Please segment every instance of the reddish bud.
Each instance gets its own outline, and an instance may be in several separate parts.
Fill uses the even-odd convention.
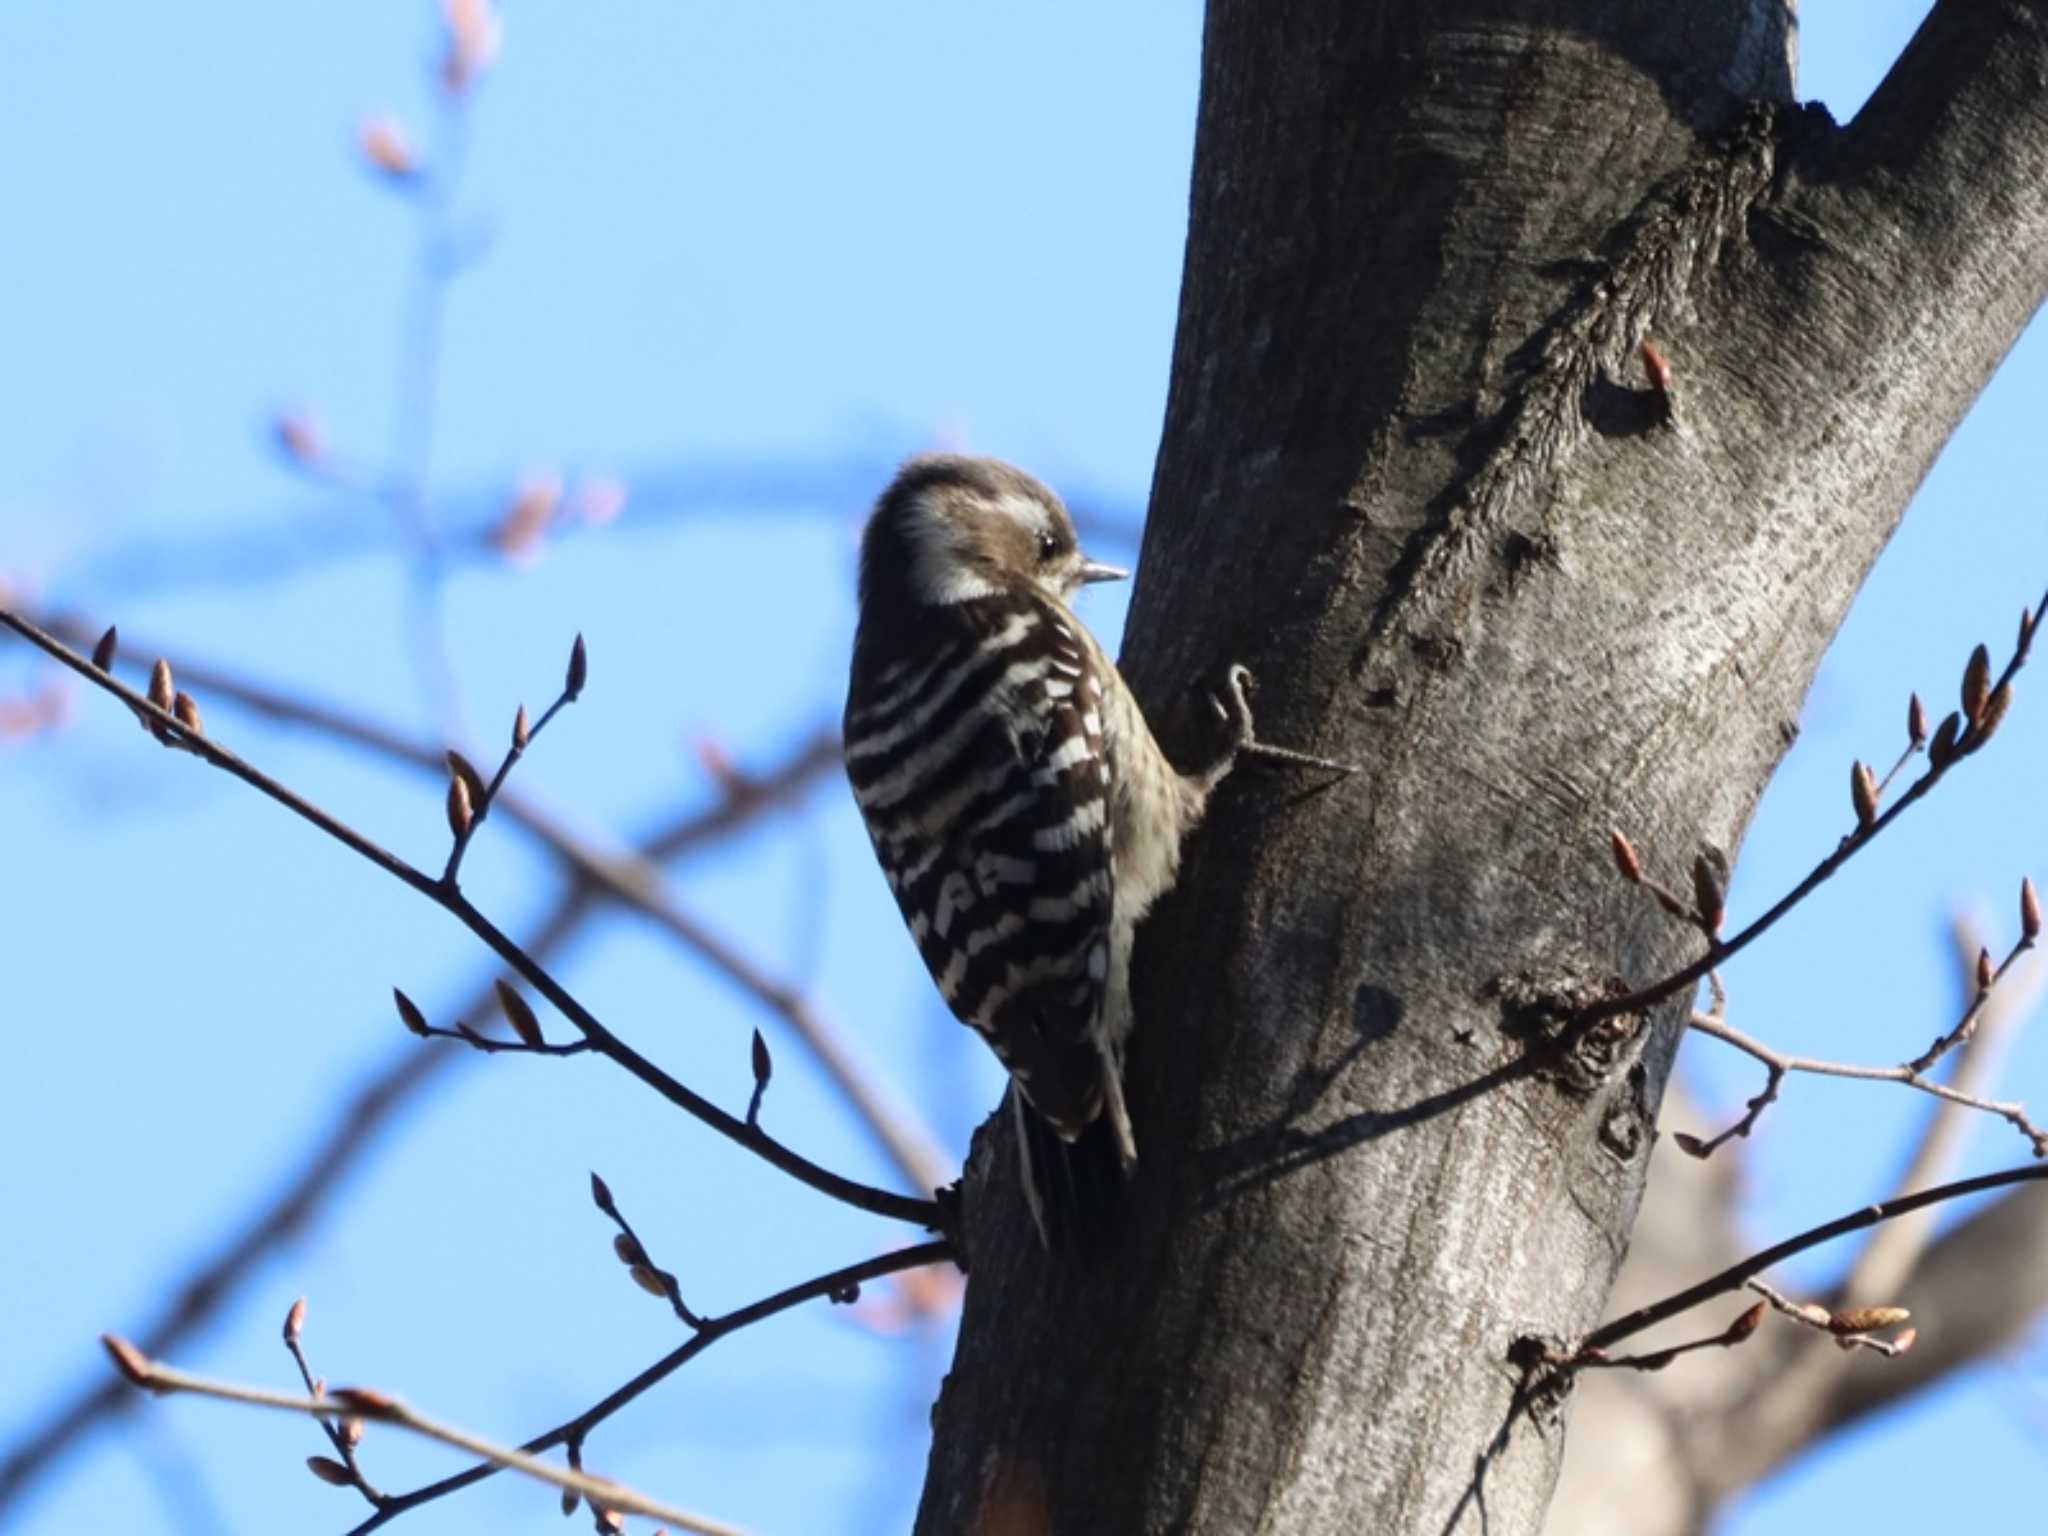
[[[306,1318],[307,1308],[306,1298],[302,1296],[296,1300],[289,1309],[281,1333],[286,1344],[295,1344],[301,1336]]]
[[[2042,914],[2040,900],[2036,889],[2030,878],[2023,878],[2020,899],[2020,910],[2023,939],[2030,942],[2037,938],[2042,928]]]
[[[299,411],[279,415],[273,422],[273,432],[279,450],[292,462],[302,465],[316,465],[326,458],[328,447],[325,428],[318,417],[309,412]]]
[[[501,21],[489,0],[443,0],[443,13],[449,36],[448,52],[443,65],[443,82],[452,93],[466,90],[495,60],[502,41]]]
[[[1620,830],[1611,830],[1611,849],[1615,864],[1622,878],[1633,884],[1641,884],[1644,874],[1639,858],[1629,841]]]
[[[498,979],[495,984],[498,999],[505,1017],[521,1043],[530,1048],[538,1048],[544,1043],[541,1028],[532,1008],[516,988],[503,979]]]
[[[164,658],[158,658],[152,667],[148,697],[151,703],[161,710],[169,711],[174,707],[176,692],[170,666]]]
[[[1895,1306],[1873,1306],[1845,1310],[1831,1314],[1828,1324],[1829,1330],[1839,1335],[1868,1333],[1895,1326],[1910,1319],[1910,1310]]]
[[[580,1496],[574,1490],[562,1489],[560,1500],[561,1513],[566,1517],[573,1515],[579,1506]]]
[[[204,736],[202,717],[196,702],[188,693],[181,690],[174,695],[173,712],[180,724],[194,736]]]
[[[1700,1138],[1690,1133],[1680,1131],[1673,1134],[1674,1143],[1681,1151],[1695,1158],[1705,1158],[1709,1152],[1707,1144]]]
[[[629,1268],[629,1273],[634,1282],[642,1289],[653,1296],[664,1299],[668,1298],[668,1289],[660,1272],[645,1264],[634,1264]]]
[[[1731,1345],[1744,1341],[1756,1332],[1768,1309],[1767,1304],[1759,1300],[1731,1322],[1724,1335],[1724,1342]]]
[[[1990,659],[1986,647],[1980,643],[1973,651],[1967,663],[1960,690],[1961,713],[1974,726],[1981,717],[1989,697],[1990,689]]]
[[[371,1417],[386,1418],[394,1415],[398,1406],[396,1400],[387,1393],[371,1388],[355,1386],[334,1388],[331,1395],[334,1399]]]
[[[357,1417],[351,1417],[343,1421],[342,1436],[345,1444],[352,1450],[361,1444],[364,1433],[364,1421]]]
[[[451,832],[458,840],[467,834],[474,820],[473,803],[466,783],[459,777],[453,777],[450,782],[445,799],[446,818]]]
[[[1917,748],[1926,742],[1928,734],[1928,728],[1925,707],[1916,691],[1909,696],[1908,725],[1910,745]]]
[[[110,625],[101,636],[94,647],[91,658],[94,667],[103,672],[109,672],[116,657],[118,646],[118,628]]]
[[[488,534],[493,545],[508,559],[521,560],[535,555],[549,526],[554,519],[562,499],[563,485],[559,475],[547,473],[529,476],[519,484],[501,517]]]
[[[2012,685],[2008,682],[2000,685],[1990,696],[1971,733],[1970,746],[1973,751],[1985,744],[1991,737],[2009,709],[2012,699]]]
[[[1669,393],[1674,382],[1673,371],[1667,359],[1658,347],[1646,338],[1640,344],[1640,352],[1646,375],[1653,389],[1661,395]]]
[[[394,180],[405,180],[416,176],[420,168],[417,154],[405,130],[395,118],[386,114],[377,114],[363,120],[358,129],[358,148],[373,168]]]
[[[629,1266],[648,1264],[648,1257],[639,1241],[629,1233],[622,1232],[614,1236],[612,1245],[616,1256],[622,1263]]]
[[[1931,766],[1937,770],[1945,769],[1956,757],[1956,746],[1962,730],[1962,716],[1957,712],[1950,712],[1937,728],[1928,746],[1928,755]]]
[[[1917,1328],[1906,1328],[1901,1331],[1890,1341],[1892,1352],[1895,1356],[1906,1353],[1913,1347],[1917,1339]]]
[[[755,1029],[752,1036],[751,1062],[754,1081],[757,1092],[766,1088],[772,1075],[772,1061],[768,1046],[759,1030]]]
[[[616,1217],[617,1212],[612,1195],[605,1181],[594,1172],[590,1175],[591,1193],[594,1204],[605,1214]]]
[[[523,752],[530,739],[531,727],[525,706],[521,704],[517,709],[512,731],[512,743],[514,750]]]
[[[1991,955],[1987,949],[1980,947],[1975,969],[1975,979],[1977,991],[1981,994],[1990,990],[1995,980],[1995,971]]]
[[[403,991],[394,987],[393,992],[394,1003],[403,1024],[412,1033],[421,1037],[429,1037],[430,1029],[423,1013]]]
[[[349,1487],[354,1485],[355,1479],[344,1464],[329,1457],[316,1455],[307,1458],[308,1469],[320,1480],[333,1486]]]
[[[568,701],[574,701],[580,696],[587,680],[588,665],[586,644],[582,634],[578,633],[574,641],[565,679],[564,696]]]
[[[446,763],[452,778],[461,780],[469,798],[472,808],[485,804],[488,797],[485,783],[476,769],[460,752],[450,749],[445,754]]]

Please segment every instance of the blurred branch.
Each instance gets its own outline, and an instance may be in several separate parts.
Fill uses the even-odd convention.
[[[129,538],[118,548],[69,567],[70,588],[131,599],[212,586],[242,587],[285,580],[347,560],[380,555],[388,547],[388,534],[327,496],[295,500],[251,517],[243,526],[212,532],[182,532],[178,539]],[[618,481],[631,489],[628,515],[602,526],[610,537],[669,529],[689,519],[730,519],[757,527],[765,518],[827,518],[846,524],[850,557],[852,528],[881,486],[892,476],[901,452],[853,452],[773,459],[692,457],[624,469]],[[494,485],[435,496],[437,551],[445,572],[478,565],[504,566],[505,554],[495,537],[506,512],[505,488]],[[1144,513],[1127,498],[1083,489],[1067,499],[1090,548],[1136,550]],[[573,516],[557,516],[546,529],[549,542],[572,539],[591,530]]]

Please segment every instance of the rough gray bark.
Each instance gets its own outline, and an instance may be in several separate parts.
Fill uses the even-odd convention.
[[[1177,890],[1140,939],[1132,1106],[1143,1158],[1123,1239],[1095,1263],[1047,1261],[1019,1221],[1004,1131],[985,1136],[965,1193],[970,1284],[957,1360],[939,1405],[920,1532],[1533,1532],[1541,1526],[1560,1441],[1509,1415],[1517,1335],[1573,1336],[1596,1321],[1631,1227],[1680,1005],[1557,1054],[1525,1000],[1649,978],[1688,956],[1683,938],[1610,874],[1606,829],[1631,826],[1672,876],[1702,844],[1734,849],[1832,631],[1933,456],[2041,299],[2048,274],[2048,0],[1945,0],[1868,109],[1847,129],[1789,105],[1791,8],[1768,0],[1301,0],[1210,4],[1180,333],[1125,666],[1170,743],[1198,746],[1200,693],[1232,659],[1254,668],[1263,734],[1367,766],[1337,786],[1249,767],[1222,794]],[[1635,349],[1653,335],[1678,370],[1674,424],[1660,425]]]

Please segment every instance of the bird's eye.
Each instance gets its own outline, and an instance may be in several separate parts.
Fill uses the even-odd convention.
[[[1041,564],[1050,563],[1058,553],[1060,546],[1057,537],[1051,532],[1040,533],[1038,544],[1038,554]]]

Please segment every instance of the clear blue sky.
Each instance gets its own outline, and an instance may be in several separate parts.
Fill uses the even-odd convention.
[[[437,516],[473,523],[527,475],[619,476],[631,494],[620,522],[521,565],[462,563],[447,583],[445,629],[468,720],[494,742],[518,702],[544,703],[576,630],[591,643],[592,686],[521,770],[521,783],[580,828],[614,839],[710,792],[695,747],[707,735],[759,766],[837,708],[851,618],[851,543],[865,502],[895,457],[941,440],[1021,460],[1084,500],[1131,513],[1143,503],[1163,404],[1181,251],[1199,41],[1195,4],[660,6],[511,7],[502,58],[476,99],[456,216],[482,253],[449,298],[430,467]],[[406,203],[362,169],[353,136],[367,113],[390,111],[433,153],[434,6],[12,6],[0,12],[0,171],[15,229],[1,256],[0,579],[179,648],[432,733],[407,638],[408,582],[382,514],[282,469],[264,425],[278,407],[315,407],[340,455],[379,463],[397,434],[413,230]],[[139,1326],[186,1264],[297,1157],[345,1087],[404,1045],[387,1002],[392,983],[443,1009],[487,973],[473,941],[394,884],[225,780],[151,746],[116,709],[78,697],[71,726],[0,755],[12,1057],[0,1080],[0,1201],[13,1235],[0,1274],[0,1448],[98,1362],[95,1333]],[[337,1214],[260,1270],[243,1300],[180,1359],[215,1374],[284,1382],[276,1323],[306,1293],[314,1364],[510,1439],[556,1423],[674,1345],[674,1324],[618,1272],[584,1183],[599,1168],[697,1306],[715,1310],[893,1243],[899,1234],[784,1187],[596,1062],[470,1063],[361,1170]],[[2002,643],[2047,574],[2039,346],[2022,346],[1939,467],[1814,687],[1800,740],[1753,831],[1733,896],[1737,916],[1782,890],[1841,830],[1847,760],[1890,752],[1910,686],[1943,700],[1971,643]],[[769,1534],[902,1530],[914,1503],[947,1335],[888,1337],[817,1307],[722,1345],[592,1441],[602,1469]],[[1783,1044],[1891,1059],[1923,1043],[1950,1004],[1939,925],[1949,906],[2048,873],[2036,764],[2048,729],[2025,699],[1998,747],[1729,978]],[[978,1045],[939,1016],[838,785],[825,784],[801,820],[780,822],[683,872],[684,899],[774,970],[807,983],[957,1150],[998,1090]],[[18,1509],[9,1530],[339,1531],[361,1510],[302,1468],[319,1444],[306,1424],[180,1401],[92,1442]],[[1741,1535],[1991,1518],[2039,1481],[2038,1453],[2005,1392],[1976,1377],[1757,1494],[1731,1523]],[[564,973],[597,1011],[705,1092],[743,1101],[750,1028],[767,1027],[780,1065],[767,1119],[819,1159],[877,1181],[889,1173],[787,1038],[644,927],[612,923],[577,947]],[[1886,1189],[1919,1106],[1800,1082],[1758,1138],[1754,1228],[1776,1235]],[[208,705],[213,731],[415,858],[435,859],[444,837],[436,788]],[[1852,112],[1926,8],[1887,0],[1808,0],[1804,90]],[[493,827],[470,863],[473,894],[515,928],[544,906],[552,876],[513,832]],[[505,1479],[403,1521],[409,1532],[560,1528],[547,1493]],[[372,1435],[371,1473],[400,1488],[444,1462],[389,1435]],[[1732,1105],[1750,1086],[1741,1064],[1695,1048],[1706,1090]],[[2013,1081],[2048,1101],[2048,1044],[2017,1049]],[[11,649],[0,661],[0,696],[18,697],[49,677]],[[1916,1482],[1886,1475],[1909,1450],[1915,1464],[1974,1470]],[[1987,1127],[1977,1161],[2011,1162],[2018,1147]],[[1090,616],[1113,633],[1118,600],[1091,598]]]

